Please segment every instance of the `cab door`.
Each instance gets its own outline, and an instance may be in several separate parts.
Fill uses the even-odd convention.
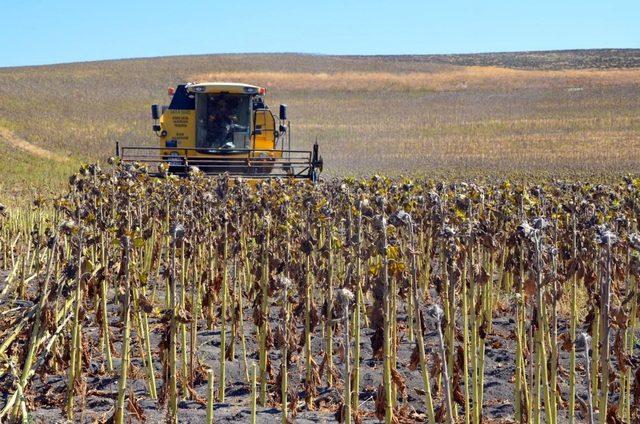
[[[253,138],[253,149],[260,150],[271,150],[275,149],[275,119],[272,113],[269,109],[257,109],[254,114],[254,127],[259,134],[254,133]]]

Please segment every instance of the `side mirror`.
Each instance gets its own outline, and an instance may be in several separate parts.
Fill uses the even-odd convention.
[[[280,105],[279,114],[279,119],[282,120],[286,120],[287,118],[287,106],[286,104],[282,104]]]
[[[154,120],[158,120],[160,117],[160,112],[159,105],[155,104],[154,103],[151,107],[151,112],[153,121]]]

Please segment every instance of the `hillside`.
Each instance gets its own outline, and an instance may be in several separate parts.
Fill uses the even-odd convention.
[[[492,53],[437,55],[404,56],[419,61],[467,66],[494,66],[521,69],[540,70],[594,69],[631,68],[640,67],[640,49],[593,49],[589,50],[532,51],[524,52]]]
[[[149,104],[167,103],[166,88],[187,80],[238,80],[268,86],[268,101],[274,108],[281,102],[289,104],[294,147],[307,147],[317,138],[321,145],[328,176],[378,173],[444,176],[453,174],[467,176],[515,176],[531,173],[553,176],[583,177],[597,174],[613,176],[636,171],[640,155],[640,50],[595,50],[587,51],[507,53],[435,56],[378,56],[374,57],[262,54],[190,56],[95,62],[19,68],[0,68],[0,147],[1,161],[0,202],[10,202],[29,194],[57,189],[80,162],[102,160],[113,154],[114,142],[152,144],[156,137],[150,132]]]

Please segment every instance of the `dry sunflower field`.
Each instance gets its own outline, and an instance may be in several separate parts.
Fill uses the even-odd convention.
[[[587,183],[455,183],[382,177],[333,179],[316,184],[278,179],[255,182],[203,175],[194,167],[187,178],[152,178],[143,166],[113,164],[103,170],[97,165],[84,166],[69,179],[68,194],[51,200],[36,200],[30,208],[0,209],[0,281],[0,422],[265,422],[506,423],[510,422],[581,423],[640,423],[640,359],[638,276],[640,272],[640,180],[627,178],[609,186]]]

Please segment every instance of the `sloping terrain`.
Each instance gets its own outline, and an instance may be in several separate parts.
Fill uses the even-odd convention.
[[[640,67],[640,49],[593,49],[589,50],[534,51],[524,52],[493,53],[433,55],[413,56],[417,60],[467,66],[494,66],[523,69],[538,70],[591,69],[632,68]]]
[[[7,143],[0,143],[2,177],[0,192],[9,200],[24,197],[25,190],[57,190],[66,180],[65,176],[82,161],[92,161],[113,155],[116,139],[126,144],[153,144],[156,140],[150,129],[149,104],[168,103],[166,88],[185,81],[231,79],[268,86],[268,103],[274,108],[281,102],[289,104],[294,147],[309,147],[317,138],[326,164],[326,176],[377,173],[440,176],[455,175],[493,177],[528,175],[561,176],[615,176],[635,170],[640,156],[640,74],[638,50],[596,50],[590,51],[477,54],[473,55],[356,57],[289,54],[249,54],[170,57],[0,69],[0,126],[35,147],[71,160],[59,163]]]
[[[0,127],[0,142],[6,143],[9,147],[21,150],[26,153],[45,159],[50,160],[53,162],[64,162],[68,161],[68,158],[59,155],[37,146],[27,141],[22,139],[9,130],[5,128]]]

